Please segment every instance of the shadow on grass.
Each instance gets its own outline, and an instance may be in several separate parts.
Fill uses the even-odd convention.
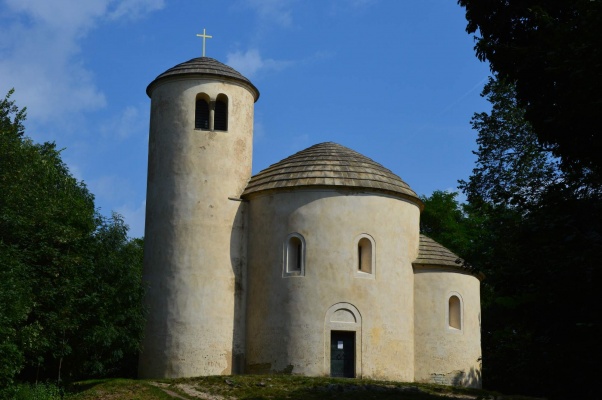
[[[405,400],[432,400],[457,399],[459,394],[468,399],[488,398],[490,394],[478,389],[455,388],[446,386],[424,384],[376,381],[361,379],[321,378],[312,378],[296,376],[254,376],[244,375],[242,376],[193,378],[171,381],[176,385],[189,385],[201,392],[242,400],[270,400],[285,399],[294,400],[299,399],[310,400],[333,399],[365,399],[386,400],[390,399]]]
[[[67,393],[71,394],[75,394],[83,392],[93,388],[104,383],[114,381],[114,379],[98,379],[96,380],[91,380],[75,382],[67,385],[66,389]]]

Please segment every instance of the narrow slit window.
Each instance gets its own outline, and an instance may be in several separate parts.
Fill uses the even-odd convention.
[[[369,239],[364,237],[359,240],[357,248],[358,254],[358,271],[366,273],[372,273],[372,243]]]
[[[284,270],[283,276],[304,276],[305,250],[305,242],[303,237],[296,233],[292,233],[287,237],[284,248]]]
[[[462,328],[462,317],[461,302],[458,296],[452,295],[449,299],[449,310],[448,314],[449,318],[449,327],[454,329],[461,330]]]
[[[298,272],[299,271],[301,270],[301,263],[302,245],[301,241],[297,239],[296,250],[296,264],[295,268]]]
[[[209,118],[210,114],[208,102],[204,99],[201,98],[196,100],[195,115],[195,129],[209,130]]]
[[[289,239],[288,252],[288,259],[287,272],[300,272],[301,268],[302,244],[300,239],[294,236]]]
[[[228,130],[228,100],[225,95],[219,94],[216,100],[215,106],[214,127],[215,130],[226,131]]]

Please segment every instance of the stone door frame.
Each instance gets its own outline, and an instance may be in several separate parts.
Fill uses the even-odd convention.
[[[346,331],[355,332],[355,378],[362,378],[362,318],[358,309],[352,304],[345,302],[340,302],[331,306],[327,311],[325,316],[324,333],[324,363],[323,376],[330,376],[331,372],[331,359],[330,355],[331,349],[331,331]]]

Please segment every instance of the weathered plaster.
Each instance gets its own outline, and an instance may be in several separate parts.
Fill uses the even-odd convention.
[[[149,313],[140,361],[140,376],[153,378],[193,376],[231,373],[236,365],[244,364],[244,336],[235,332],[244,332],[244,286],[246,266],[246,240],[244,233],[246,203],[228,199],[240,196],[251,174],[253,113],[254,96],[243,86],[213,80],[191,79],[175,79],[156,85],[152,91],[145,238],[144,279],[148,284],[146,303]],[[225,132],[194,129],[195,99],[198,93],[205,93],[213,100],[219,94],[225,94],[229,100],[229,129]]]
[[[419,216],[422,203],[410,195],[387,190],[371,181],[369,188],[354,185],[364,176],[363,168],[335,179],[323,178],[323,186],[304,186],[305,177],[295,178],[295,186],[277,186],[298,168],[292,167],[271,180],[240,198],[251,176],[254,101],[259,93],[241,79],[185,74],[158,79],[149,86],[151,109],[144,264],[144,279],[148,285],[146,304],[149,311],[138,374],[145,379],[240,373],[288,373],[315,376],[330,375],[330,343],[332,330],[355,332],[355,376],[367,378],[480,386],[480,281],[475,277],[451,266],[412,265],[419,252]],[[195,99],[200,92],[211,103],[221,94],[228,97],[228,132],[194,129]],[[286,270],[288,238],[298,237],[302,246],[302,268]],[[448,327],[448,296],[457,295],[462,305],[462,329]],[[363,251],[363,265],[372,260],[371,268],[359,272],[358,242],[362,239],[371,241],[370,257]],[[393,175],[392,182],[401,181]]]
[[[377,194],[338,190],[299,190],[292,192],[279,192],[251,198],[249,204],[249,256],[247,322],[247,361],[249,366],[269,364],[271,373],[282,370],[289,365],[293,365],[292,373],[317,376],[330,374],[326,347],[330,337],[325,333],[325,315],[332,305],[343,302],[353,305],[362,315],[361,334],[355,341],[361,343],[361,351],[356,353],[356,376],[381,379],[413,380],[414,341],[413,322],[413,275],[411,262],[417,255],[419,209],[415,204],[402,200]],[[305,276],[283,278],[281,248],[290,232],[297,232],[305,238]],[[362,234],[370,235],[374,239],[375,267],[375,279],[363,279],[356,274],[357,239]]]
[[[421,266],[416,268],[414,277],[415,337],[415,380],[419,382],[429,382],[476,387],[481,387],[482,382],[480,364],[481,352],[480,329],[480,281],[475,276],[448,269],[431,266]],[[450,295],[456,295],[461,298],[462,310],[462,329],[458,330],[450,327],[448,323],[448,303]]]

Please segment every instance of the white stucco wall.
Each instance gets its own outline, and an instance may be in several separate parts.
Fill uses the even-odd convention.
[[[415,295],[414,299],[415,309],[415,381],[420,382],[429,382],[476,387],[482,387],[480,362],[481,352],[480,329],[480,282],[475,276],[435,266],[418,266],[414,278]],[[449,298],[453,295],[460,297],[462,308],[462,330],[450,328],[448,320]]]
[[[287,372],[315,376],[330,375],[330,329],[356,331],[356,377],[410,381],[414,379],[414,316],[413,301],[414,279],[411,263],[417,256],[419,233],[419,209],[414,203],[383,195],[344,191],[303,189],[294,191],[257,195],[249,200],[249,245],[247,319],[247,373]],[[305,238],[305,276],[283,277],[283,250],[287,235],[297,232]],[[370,235],[374,241],[375,270],[373,276],[362,276],[357,273],[357,241],[362,234]],[[338,302],[346,310],[335,315]],[[358,319],[353,317],[353,307],[360,314]]]
[[[149,311],[139,368],[140,377],[181,377],[233,373],[244,361],[244,296],[243,289],[246,258],[246,240],[243,235],[246,203],[228,199],[241,194],[251,173],[254,98],[249,89],[235,82],[223,82],[216,78],[209,80],[186,77],[164,79],[152,88],[144,261],[144,279],[148,284],[146,303]],[[212,101],[220,94],[225,94],[229,101],[228,132],[198,130],[194,128],[195,98],[198,93],[206,93]]]

